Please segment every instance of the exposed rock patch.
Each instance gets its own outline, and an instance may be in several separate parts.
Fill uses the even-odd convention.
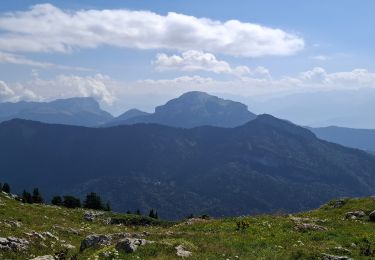
[[[55,257],[51,255],[46,255],[42,256],[39,256],[32,259],[29,260],[55,260]]]
[[[121,240],[116,244],[116,249],[120,251],[124,251],[128,253],[136,252],[135,251],[139,248],[137,247],[145,245],[148,243],[153,243],[153,241],[150,241],[143,239],[126,238]]]
[[[80,250],[81,252],[88,248],[96,246],[109,245],[110,245],[111,239],[112,238],[108,235],[103,235],[94,234],[87,236],[81,243]]]
[[[353,219],[362,218],[366,216],[365,212],[363,211],[355,211],[351,212],[347,212],[345,215],[345,218],[348,219]]]
[[[29,243],[27,240],[19,238],[11,237],[5,238],[1,238],[0,236],[0,250],[6,250],[21,251],[27,249]]]
[[[177,252],[176,253],[177,256],[182,257],[188,257],[192,255],[192,252],[185,250],[185,248],[181,245],[177,246],[175,248]]]
[[[353,259],[347,256],[339,256],[326,254],[322,254],[322,260],[353,260]]]
[[[91,211],[86,211],[83,216],[83,218],[87,221],[91,221],[91,222],[95,220],[98,217],[103,215],[104,214],[103,212]]]
[[[375,222],[375,210],[373,211],[369,214],[369,217],[370,221]]]

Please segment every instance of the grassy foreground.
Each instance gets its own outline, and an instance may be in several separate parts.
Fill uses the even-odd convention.
[[[84,220],[85,209],[69,209],[46,205],[24,204],[8,197],[4,194],[0,194],[0,238],[14,237],[26,239],[29,243],[26,249],[18,251],[0,249],[0,259],[31,259],[38,256],[51,255],[61,259],[178,259],[183,257],[177,256],[175,247],[179,245],[192,253],[187,259],[322,259],[324,254],[340,256],[347,256],[354,259],[370,259],[375,257],[375,223],[369,221],[368,214],[375,209],[375,200],[371,198],[348,199],[341,205],[334,207],[334,203],[329,203],[316,210],[304,213],[289,215],[265,215],[208,220],[198,219],[176,223],[171,223],[160,221],[154,221],[144,225],[151,220],[134,215],[115,214],[108,212],[104,212],[92,221]],[[141,246],[134,253],[127,253],[115,249],[115,244],[104,245],[92,247],[80,252],[81,241],[90,234],[113,234],[115,233],[127,233],[144,236],[144,238],[155,242]],[[367,216],[352,219],[345,218],[346,212],[363,210]],[[126,224],[111,224],[107,222],[112,218],[120,218],[125,219]],[[56,237],[31,235],[33,231],[41,235],[48,231]],[[239,230],[237,224],[241,226]]]

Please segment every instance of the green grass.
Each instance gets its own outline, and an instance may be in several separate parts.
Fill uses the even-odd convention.
[[[183,222],[177,223],[153,220],[135,215],[116,214],[109,212],[105,212],[93,222],[83,220],[84,210],[80,209],[69,209],[45,205],[24,204],[0,194],[0,237],[13,236],[31,241],[30,247],[24,252],[0,251],[0,259],[29,259],[33,256],[52,255],[65,249],[63,244],[73,245],[76,249],[69,249],[68,257],[75,256],[80,259],[177,259],[175,246],[182,245],[193,254],[189,259],[320,259],[323,253],[338,255],[347,255],[355,259],[371,259],[371,256],[366,256],[364,252],[366,248],[375,249],[375,223],[370,222],[368,217],[358,220],[345,220],[345,213],[349,211],[362,210],[368,213],[375,209],[375,200],[371,198],[348,199],[342,208],[333,208],[328,204],[316,210],[293,215],[299,217],[319,219],[316,223],[328,229],[324,231],[308,231],[302,232],[295,229],[295,224],[288,215],[266,215],[219,219],[205,220],[189,225]],[[80,243],[89,234],[110,234],[123,232],[132,233],[141,233],[145,231],[151,234],[146,239],[156,241],[156,243],[142,246],[134,253],[128,254],[116,251],[113,245],[87,249],[83,253],[79,252]],[[44,241],[28,238],[25,234],[34,231],[41,233],[48,231],[59,237],[59,242],[50,237]],[[245,220],[251,225],[247,228],[238,232],[236,223],[241,220]],[[108,225],[108,218],[117,218],[125,220],[123,225]],[[10,220],[20,222],[22,227],[11,227],[6,223]],[[343,252],[336,247],[342,247],[347,249],[351,252]],[[108,257],[103,257],[103,252],[107,252]]]

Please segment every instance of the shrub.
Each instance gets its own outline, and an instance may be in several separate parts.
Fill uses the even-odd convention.
[[[239,231],[243,231],[250,227],[250,222],[247,220],[239,220],[241,221],[237,221],[236,226],[237,224],[237,230]]]

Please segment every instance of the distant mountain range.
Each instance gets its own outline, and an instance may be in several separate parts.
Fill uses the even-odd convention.
[[[306,129],[268,115],[262,115],[241,126],[233,128],[224,128],[208,126],[188,129],[151,124],[141,124],[103,128],[91,128],[72,126],[46,124],[18,119],[0,123],[0,166],[1,178],[12,184],[15,190],[30,189],[38,186],[47,197],[57,194],[68,194],[82,195],[89,191],[96,191],[111,201],[114,209],[119,211],[156,208],[162,218],[181,218],[191,213],[198,214],[204,213],[216,216],[223,216],[271,212],[281,209],[288,211],[296,211],[313,208],[330,199],[345,196],[358,196],[373,195],[375,191],[375,157],[359,150],[352,149],[317,139],[313,133]]]
[[[339,127],[331,126],[332,127],[316,128],[309,128],[315,134],[316,134],[318,138],[325,140],[343,145],[349,147],[361,149],[370,152],[375,153],[375,130],[369,129],[356,129]]]
[[[25,119],[49,123],[71,125],[97,127],[108,127],[124,125],[129,125],[141,123],[149,123],[158,124],[175,127],[190,128],[204,126],[214,126],[232,128],[242,125],[256,118],[256,115],[248,110],[247,106],[241,103],[229,100],[225,100],[202,92],[193,91],[184,94],[177,98],[170,100],[166,104],[156,107],[155,113],[149,113],[136,109],[131,109],[116,118],[101,109],[97,101],[91,98],[76,98],[56,100],[51,102],[29,102],[7,103],[0,103],[0,122],[16,118]],[[318,138],[350,147],[365,150],[369,152],[375,151],[375,130],[345,128],[332,126],[333,127],[313,128],[309,128]]]
[[[49,102],[25,102],[23,101],[15,103],[0,103],[0,122],[16,118],[25,119],[49,123],[86,126],[95,126],[103,124],[113,118],[113,116],[107,112],[103,111],[100,107],[97,101],[92,98],[71,98],[69,99],[62,99]]]
[[[123,125],[128,125],[138,123],[153,123],[170,126],[188,128],[206,125],[224,127],[234,127],[242,125],[255,118],[257,116],[249,111],[248,112],[247,106],[239,102],[229,100],[225,100],[208,94],[203,92],[194,91],[192,92],[188,92],[175,99],[170,100],[164,105],[156,107],[155,113],[150,114],[137,110],[131,110],[106,124],[106,126]]]

